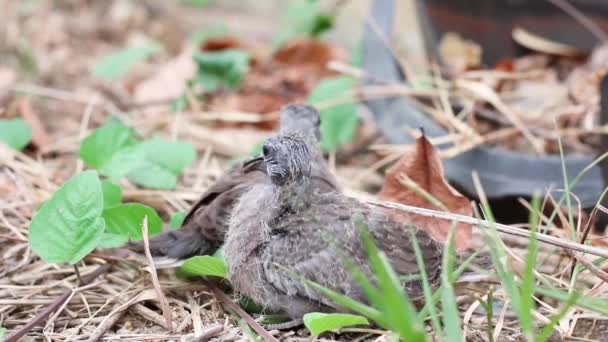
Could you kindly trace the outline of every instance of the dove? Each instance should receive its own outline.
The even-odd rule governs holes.
[[[254,185],[270,181],[264,173],[248,166],[252,162],[248,160],[237,164],[224,173],[201,197],[192,207],[186,216],[180,230],[170,230],[152,237],[150,241],[150,250],[152,255],[156,257],[166,257],[165,263],[170,263],[175,260],[182,260],[191,256],[208,254],[223,244],[227,229],[231,210],[239,198],[243,194]],[[303,104],[291,104],[282,108],[280,112],[280,133],[300,133],[312,146],[318,146],[321,137],[319,112],[312,106]],[[318,155],[312,162],[313,187],[322,192],[338,189],[338,182],[330,171],[322,156]],[[142,246],[138,244],[134,249],[141,250]]]
[[[296,133],[286,133],[268,139],[263,146],[263,156],[252,162],[249,166],[264,171],[271,182],[261,182],[254,185],[242,196],[232,211],[224,250],[230,281],[235,290],[271,311],[284,313],[292,319],[283,329],[299,324],[304,314],[315,311],[327,312],[344,310],[306,284],[306,279],[362,302],[367,302],[364,292],[352,276],[345,264],[346,259],[361,269],[369,279],[374,279],[360,236],[360,228],[355,218],[365,225],[378,247],[387,257],[395,271],[401,276],[419,274],[412,242],[412,232],[420,245],[427,275],[433,287],[438,287],[442,257],[442,247],[425,232],[409,224],[400,222],[393,216],[384,211],[344,195],[339,191],[321,192],[314,184],[314,167],[319,151],[304,137]],[[421,280],[410,280],[402,285],[412,300],[422,299],[423,293]]]

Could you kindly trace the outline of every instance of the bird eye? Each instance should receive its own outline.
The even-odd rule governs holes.
[[[264,145],[262,149],[262,152],[264,156],[268,156],[270,153],[270,148],[268,146]]]

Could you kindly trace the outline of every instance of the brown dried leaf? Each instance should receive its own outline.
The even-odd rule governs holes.
[[[482,50],[480,46],[471,40],[466,40],[456,33],[448,32],[441,39],[439,43],[439,54],[442,62],[458,73],[474,68],[479,67],[481,63]]]
[[[415,183],[420,188],[440,202],[450,213],[472,216],[471,201],[449,185],[444,177],[442,164],[438,152],[425,136],[417,139],[416,145],[406,152],[400,160],[387,171],[382,189],[378,195],[379,199],[430,209],[439,209],[433,203],[413,189],[403,185],[404,176]],[[449,221],[399,212],[391,211],[394,215],[399,216],[411,222],[418,227],[426,231],[436,240],[440,242],[446,242],[452,223]],[[472,234],[472,225],[459,222],[456,227],[455,244],[458,251],[466,250],[470,245]]]
[[[186,81],[192,77],[196,71],[196,66],[192,58],[194,51],[194,47],[188,45],[182,53],[171,60],[161,67],[155,75],[137,85],[134,91],[133,98],[136,103],[141,103],[152,102],[156,100],[176,98],[184,93]]]
[[[343,61],[347,61],[348,57],[346,52],[335,45],[327,42],[308,38],[310,39],[300,39],[289,42],[282,47],[273,54],[272,59],[278,63],[289,66],[298,66],[311,68],[320,73],[330,73],[326,67],[329,62],[333,60]]]

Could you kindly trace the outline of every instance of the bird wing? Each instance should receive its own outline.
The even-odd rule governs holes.
[[[320,302],[327,306],[336,307],[336,305],[307,285],[303,279],[311,281],[360,301],[367,302],[366,297],[343,262],[345,257],[355,264],[369,279],[373,279],[367,256],[361,242],[359,229],[354,223],[353,217],[361,217],[372,235],[378,248],[385,253],[395,271],[400,275],[419,274],[412,242],[411,231],[415,234],[421,248],[426,271],[432,283],[439,280],[441,261],[441,247],[431,239],[428,234],[396,219],[384,212],[361,203],[357,200],[338,194],[324,194],[316,197],[306,212],[299,212],[291,218],[287,217],[272,228],[280,233],[273,237],[267,246],[264,266],[268,280],[275,288],[289,296],[299,296]],[[404,284],[408,293],[413,296],[418,296],[422,292],[419,280]]]

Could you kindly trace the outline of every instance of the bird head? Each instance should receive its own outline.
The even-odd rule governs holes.
[[[281,186],[289,183],[300,182],[309,178],[311,173],[312,156],[310,148],[307,143],[305,138],[299,134],[282,134],[277,136],[270,138],[265,142],[262,149],[264,163],[266,167],[266,172],[269,176],[274,184]]]
[[[306,137],[314,137],[315,142],[319,142],[321,137],[320,126],[320,115],[316,108],[312,106],[304,104],[290,104],[281,108],[280,121],[281,133],[284,134],[298,133]]]

